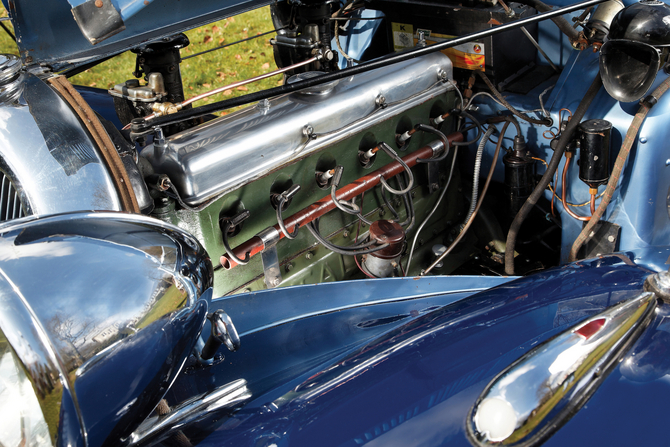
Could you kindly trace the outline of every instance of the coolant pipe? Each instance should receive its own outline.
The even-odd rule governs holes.
[[[379,185],[382,178],[388,179],[403,172],[405,168],[398,161],[394,161],[372,172],[341,188],[337,191],[336,198],[340,201],[348,201],[361,194]],[[295,231],[298,227],[302,227],[337,207],[330,196],[330,194],[284,220],[285,228]],[[444,142],[437,140],[403,157],[402,161],[410,168],[417,164],[417,159],[428,159],[440,153],[444,148]],[[234,257],[244,259],[247,254],[251,257],[261,252],[264,246],[263,242],[257,235],[232,250]],[[226,269],[231,269],[239,264],[226,254],[220,257],[221,266]],[[463,133],[457,132],[446,137],[450,144],[463,141]],[[279,233],[279,239],[285,238],[277,223],[274,227]]]

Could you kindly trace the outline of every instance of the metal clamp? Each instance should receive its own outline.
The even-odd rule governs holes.
[[[249,252],[245,253],[245,259],[240,259],[236,257],[228,242],[228,234],[230,230],[239,225],[250,216],[250,210],[245,210],[231,218],[224,217],[220,219],[220,224],[222,227],[222,234],[223,244],[226,252],[233,261],[240,265],[245,265],[248,263],[250,256]]]
[[[230,317],[222,310],[218,310],[206,316],[211,321],[211,333],[202,351],[201,356],[202,360],[208,360],[214,357],[219,347],[224,343],[230,352],[237,351],[240,347],[240,339],[236,329]]]
[[[278,224],[281,230],[285,237],[289,239],[293,239],[298,235],[299,225],[295,225],[293,233],[289,233],[283,221],[282,215],[283,207],[301,188],[299,184],[295,184],[285,191],[278,196],[277,200],[277,204],[276,213]]]
[[[268,288],[274,288],[281,284],[282,280],[281,274],[279,266],[276,245],[280,238],[280,233],[275,227],[269,227],[256,235],[256,237],[260,238],[264,245],[261,255],[262,263],[265,277],[264,279],[265,283]]]

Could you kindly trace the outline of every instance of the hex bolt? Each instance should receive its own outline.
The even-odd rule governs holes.
[[[286,272],[290,272],[293,268],[295,266],[291,263],[287,263],[289,264],[286,264],[285,268]]]
[[[312,259],[314,255],[313,254],[312,252],[307,252],[305,256],[306,259],[308,260]]]
[[[344,238],[348,238],[349,236],[349,232],[346,230],[344,230],[343,235]]]
[[[275,278],[271,280],[271,284],[274,286],[278,286],[280,284],[281,280],[279,278]]]
[[[610,243],[612,243],[616,240],[615,239],[613,235],[609,235],[611,236],[607,236],[609,237],[607,238]]]

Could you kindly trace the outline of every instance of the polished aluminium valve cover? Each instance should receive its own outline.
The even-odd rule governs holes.
[[[335,85],[326,85],[323,90],[310,90],[282,96],[175,135],[167,140],[167,148],[149,146],[140,154],[150,161],[158,173],[167,174],[178,189],[184,202],[190,205],[197,205],[241,187],[279,168],[400,114],[453,89],[451,60],[440,52],[341,80]]]

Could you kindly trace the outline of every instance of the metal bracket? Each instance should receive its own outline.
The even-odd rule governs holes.
[[[281,284],[282,280],[281,272],[279,266],[277,250],[276,245],[280,238],[280,232],[273,227],[270,227],[255,235],[260,238],[264,245],[261,255],[262,263],[265,277],[264,278],[265,283],[268,288],[274,288]]]
[[[440,163],[427,163],[426,166],[429,191],[432,194],[440,189]]]

